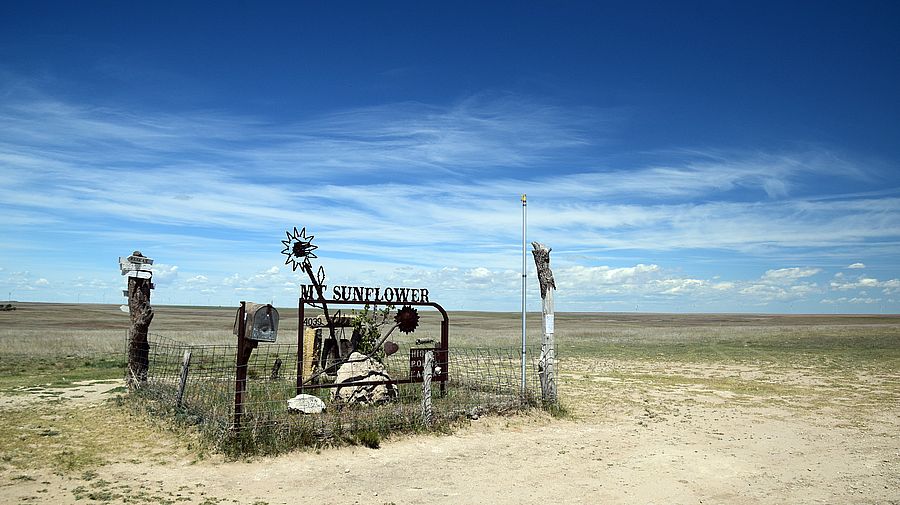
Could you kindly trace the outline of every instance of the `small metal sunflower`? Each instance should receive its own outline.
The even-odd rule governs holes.
[[[417,328],[420,317],[416,309],[408,305],[406,305],[399,309],[396,314],[394,319],[397,324],[400,331],[406,333],[411,333]]]
[[[305,227],[299,232],[296,227],[293,227],[293,235],[290,231],[286,232],[287,240],[281,240],[285,247],[281,252],[287,256],[285,264],[291,264],[294,271],[301,265],[309,265],[309,258],[318,258],[313,252],[318,246],[312,244],[313,234],[307,237]]]

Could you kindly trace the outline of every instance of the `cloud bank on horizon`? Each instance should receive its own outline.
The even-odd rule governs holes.
[[[787,142],[662,142],[639,148],[625,140],[644,119],[640,96],[609,106],[547,95],[538,88],[511,91],[495,84],[430,99],[384,99],[373,93],[356,106],[337,100],[310,113],[282,115],[227,106],[150,105],[138,94],[114,98],[66,91],[88,76],[39,76],[8,57],[0,59],[0,235],[0,296],[19,300],[120,303],[123,284],[116,259],[138,249],[154,259],[155,303],[234,305],[240,300],[273,301],[280,306],[294,305],[303,277],[286,266],[280,253],[284,231],[305,226],[318,245],[316,265],[325,266],[329,284],[426,287],[435,301],[455,310],[518,310],[521,281],[521,194],[528,194],[528,239],[549,244],[558,291],[558,311],[900,312],[900,178],[894,152],[848,148],[818,139],[790,137]],[[539,307],[537,280],[530,276],[531,309]]]

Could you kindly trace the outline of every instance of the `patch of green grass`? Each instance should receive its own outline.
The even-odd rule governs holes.
[[[117,379],[123,377],[125,364],[122,356],[106,356],[86,357],[16,356],[1,354],[0,359],[0,391],[7,393],[15,393],[17,389],[40,385],[44,387],[62,387],[71,386],[80,381]]]
[[[356,432],[355,441],[360,444],[371,449],[380,449],[381,435],[377,431],[371,430]]]
[[[553,417],[559,419],[574,419],[574,415],[562,402],[558,401],[557,402],[549,404],[545,406],[545,410]]]

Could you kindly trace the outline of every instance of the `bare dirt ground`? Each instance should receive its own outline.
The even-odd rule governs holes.
[[[674,504],[718,503],[737,504],[900,504],[900,320],[899,316],[594,314],[559,314],[560,393],[572,416],[561,419],[538,413],[507,418],[483,417],[449,435],[399,436],[382,442],[380,449],[353,447],[298,451],[278,457],[230,462],[197,446],[197,437],[114,404],[122,382],[87,380],[122,376],[116,362],[95,357],[121,353],[124,318],[116,306],[21,304],[17,311],[0,314],[0,435],[0,504],[190,503],[201,504],[493,504],[569,503]],[[159,307],[154,329],[202,343],[228,343],[234,309]],[[454,313],[452,332],[455,345],[504,345],[517,332],[517,314]],[[541,327],[535,318],[528,327]]]
[[[828,372],[813,368],[578,359],[563,360],[561,381],[564,401],[573,410],[571,419],[553,419],[541,413],[509,418],[482,418],[452,435],[418,435],[385,441],[379,450],[356,447],[297,452],[274,458],[229,463],[214,455],[199,459],[186,441],[159,427],[126,437],[91,470],[73,472],[39,464],[31,468],[4,467],[0,472],[0,503],[73,503],[424,504],[616,503],[667,504],[720,503],[900,503],[900,379],[896,370],[870,369]],[[114,383],[76,385],[54,399],[54,412],[39,429],[86,431],[61,435],[91,438],[90,423],[65,424],[66,412],[95,411],[95,423],[120,423],[115,407],[101,399]],[[43,408],[38,401],[49,391],[15,395],[16,409]],[[0,408],[12,408],[4,396]]]

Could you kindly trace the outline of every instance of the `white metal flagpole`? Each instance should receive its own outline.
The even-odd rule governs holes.
[[[522,319],[522,340],[521,363],[521,395],[524,400],[526,390],[526,295],[527,285],[526,246],[527,224],[527,203],[526,194],[522,194],[521,198],[522,204],[523,219],[522,223]]]

